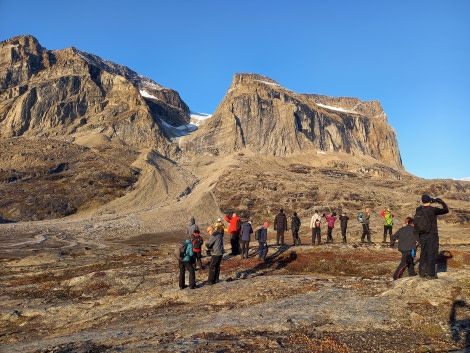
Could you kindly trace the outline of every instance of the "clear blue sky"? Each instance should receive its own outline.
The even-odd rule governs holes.
[[[403,162],[407,171],[424,178],[470,178],[470,1],[466,0],[322,1],[240,0],[236,1],[92,0],[73,1],[55,0],[0,0],[0,41],[25,33],[35,36],[43,47],[53,50],[72,46],[126,66],[166,87],[176,90],[194,112],[212,113],[225,95],[235,73],[250,72],[267,76],[295,92],[354,97],[364,100],[379,100],[397,134]]]

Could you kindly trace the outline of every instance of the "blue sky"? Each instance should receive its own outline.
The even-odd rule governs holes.
[[[22,34],[34,35],[43,47],[53,50],[72,46],[126,66],[166,87],[177,90],[192,111],[212,113],[225,95],[235,73],[250,72],[268,76],[294,92],[354,97],[364,100],[379,100],[396,132],[404,165],[408,172],[424,178],[470,178],[470,1],[464,0],[327,1],[296,1],[262,0],[214,1],[103,0],[61,1],[0,0],[0,41]]]

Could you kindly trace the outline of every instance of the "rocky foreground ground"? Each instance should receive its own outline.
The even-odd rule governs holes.
[[[197,290],[179,290],[177,263],[172,257],[174,243],[181,232],[161,234],[144,234],[124,239],[117,230],[101,237],[97,236],[98,226],[85,225],[56,228],[29,223],[30,227],[12,224],[2,224],[0,275],[0,352],[378,352],[465,352],[470,350],[470,243],[442,240],[437,280],[425,280],[415,276],[393,281],[391,276],[400,259],[399,252],[380,243],[364,247],[353,238],[346,244],[288,246],[279,247],[271,245],[266,263],[258,261],[254,243],[248,260],[226,254],[222,262],[221,281],[213,286],[204,285],[208,272],[207,268],[196,272]],[[303,244],[309,244],[309,237],[306,232],[302,236]]]

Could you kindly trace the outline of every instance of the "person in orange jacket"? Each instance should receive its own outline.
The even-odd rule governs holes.
[[[231,218],[229,215],[225,215],[225,220],[230,223],[229,224],[228,232],[230,235],[230,241],[232,250],[231,251],[231,255],[237,255],[240,253],[239,232],[240,234],[241,224],[241,220],[239,216],[238,217],[236,213],[233,213]]]

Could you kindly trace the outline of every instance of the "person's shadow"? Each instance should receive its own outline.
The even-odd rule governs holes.
[[[436,271],[437,272],[447,272],[448,260],[449,259],[453,258],[453,256],[451,252],[446,250],[444,250],[440,252],[436,260],[436,266],[437,264]]]
[[[251,275],[264,275],[270,272],[281,269],[288,265],[291,262],[297,260],[297,253],[294,251],[291,252],[287,258],[279,257],[290,248],[287,246],[281,246],[273,253],[266,257],[265,261],[261,262],[253,268],[246,270],[237,272],[235,279],[244,279]]]
[[[459,342],[463,339],[465,346],[465,352],[470,353],[470,307],[465,301],[461,300],[457,300],[453,303],[449,318],[449,325],[452,336],[455,342]]]

